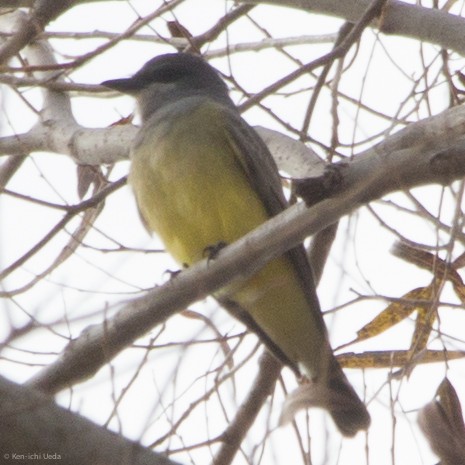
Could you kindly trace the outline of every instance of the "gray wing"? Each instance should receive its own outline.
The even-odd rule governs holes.
[[[224,119],[230,123],[224,126],[228,128],[227,136],[235,150],[236,155],[248,177],[251,184],[259,195],[271,217],[284,210],[287,206],[287,202],[284,196],[277,166],[272,156],[267,147],[256,131],[244,121],[238,112],[225,108],[225,112]]]
[[[228,128],[227,135],[250,182],[261,199],[271,217],[283,211],[288,206],[282,188],[277,166],[266,145],[255,130],[245,122],[238,113],[227,108],[224,116],[231,123],[224,126]],[[314,282],[313,273],[303,245],[299,245],[286,253],[296,270],[307,298],[310,310],[314,316],[315,323],[320,326],[321,331],[326,334],[326,327],[322,316]],[[246,321],[250,318],[246,312],[241,312],[236,303],[220,302],[223,304],[252,330],[261,334],[264,341],[276,356],[297,371],[295,364],[288,360],[282,352],[264,335],[253,321]]]

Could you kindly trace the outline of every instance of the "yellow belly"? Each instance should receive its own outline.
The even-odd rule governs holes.
[[[178,123],[176,129],[167,129],[163,124],[146,133],[134,150],[130,178],[141,213],[149,228],[159,235],[171,255],[181,264],[189,265],[203,258],[205,249],[220,242],[231,243],[264,222],[269,216],[264,206],[251,186],[227,139],[214,118],[208,117],[205,125],[198,126],[203,114],[191,115]],[[311,371],[316,370],[322,338],[314,319],[296,271],[287,256],[270,262],[266,267],[233,291],[228,297],[235,301],[252,316],[255,321],[292,361],[302,363]],[[195,127],[189,127],[192,121],[196,122]]]

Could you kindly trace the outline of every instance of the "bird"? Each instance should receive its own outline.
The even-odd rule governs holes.
[[[244,120],[229,94],[228,87],[217,71],[199,55],[180,52],[159,55],[150,60],[131,77],[104,81],[102,85],[135,98],[141,119],[141,126],[132,144],[129,178],[141,218],[147,229],[160,237],[166,249],[181,266],[189,266],[203,259],[207,250],[233,242],[288,207],[277,166],[268,148],[255,130]],[[252,276],[229,285],[214,294],[218,302],[260,337],[270,352],[299,375],[303,373],[321,390],[328,392],[327,409],[341,433],[348,437],[369,427],[370,417],[366,407],[354,390],[332,352],[315,287],[312,270],[303,245],[298,245],[278,258],[272,260]]]

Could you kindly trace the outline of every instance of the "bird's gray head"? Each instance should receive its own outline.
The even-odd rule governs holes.
[[[149,61],[131,78],[104,81],[102,85],[121,92],[134,96],[137,100],[144,120],[165,105],[172,103],[186,97],[201,95],[220,101],[229,106],[233,104],[229,97],[227,87],[214,68],[199,56],[186,53],[174,53],[157,56]]]

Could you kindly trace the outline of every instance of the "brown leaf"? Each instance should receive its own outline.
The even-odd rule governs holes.
[[[462,253],[462,254],[453,261],[452,265],[454,268],[455,269],[461,269],[459,268],[465,267],[465,252]]]
[[[456,268],[460,268],[461,256],[451,264],[450,264],[433,253],[414,247],[412,247],[405,243],[400,241],[395,243],[391,250],[394,255],[419,267],[427,270],[433,273],[437,280],[441,280],[445,279],[451,281],[454,286],[464,286],[463,280],[456,270]]]
[[[431,334],[432,326],[435,321],[437,317],[437,312],[436,308],[430,307],[432,308],[417,307],[417,317],[415,323],[415,328],[410,347],[409,351],[411,355],[410,359],[417,353],[418,353],[425,349],[430,335]]]
[[[441,460],[441,465],[465,465],[465,427],[463,419],[461,407],[455,390],[449,380],[445,378],[439,387],[436,393],[437,399],[426,405],[420,412],[418,418],[419,425],[426,437],[432,449],[438,456]]]
[[[428,350],[424,350],[420,353],[417,353],[412,361],[411,350],[399,350],[391,351],[387,350],[385,351],[368,351],[361,353],[356,353],[352,352],[340,354],[336,357],[340,365],[344,368],[384,368],[401,367],[405,366],[413,361],[416,364],[421,364],[434,363],[460,359],[465,357],[465,352],[458,351]]]
[[[454,291],[461,302],[465,305],[465,286],[462,282],[462,284],[459,284],[453,283],[453,287]]]
[[[432,296],[432,286],[421,287],[410,291],[397,301],[392,303],[372,320],[357,332],[357,338],[352,342],[358,342],[375,336],[385,331],[406,318],[415,310],[421,308],[420,304],[424,301],[425,303],[430,301]],[[409,301],[413,301],[410,305]]]
[[[189,41],[193,39],[193,36],[188,29],[178,22],[176,21],[168,21],[167,24],[168,29],[170,33],[173,38],[184,38],[189,40]]]
[[[439,397],[439,401],[451,425],[465,441],[465,426],[460,402],[456,392],[453,386],[447,378],[445,378],[437,390],[437,396]]]
[[[131,124],[134,118],[134,114],[131,114],[126,117],[123,117],[116,121],[109,125],[111,126],[109,127],[113,127],[121,125]]]

